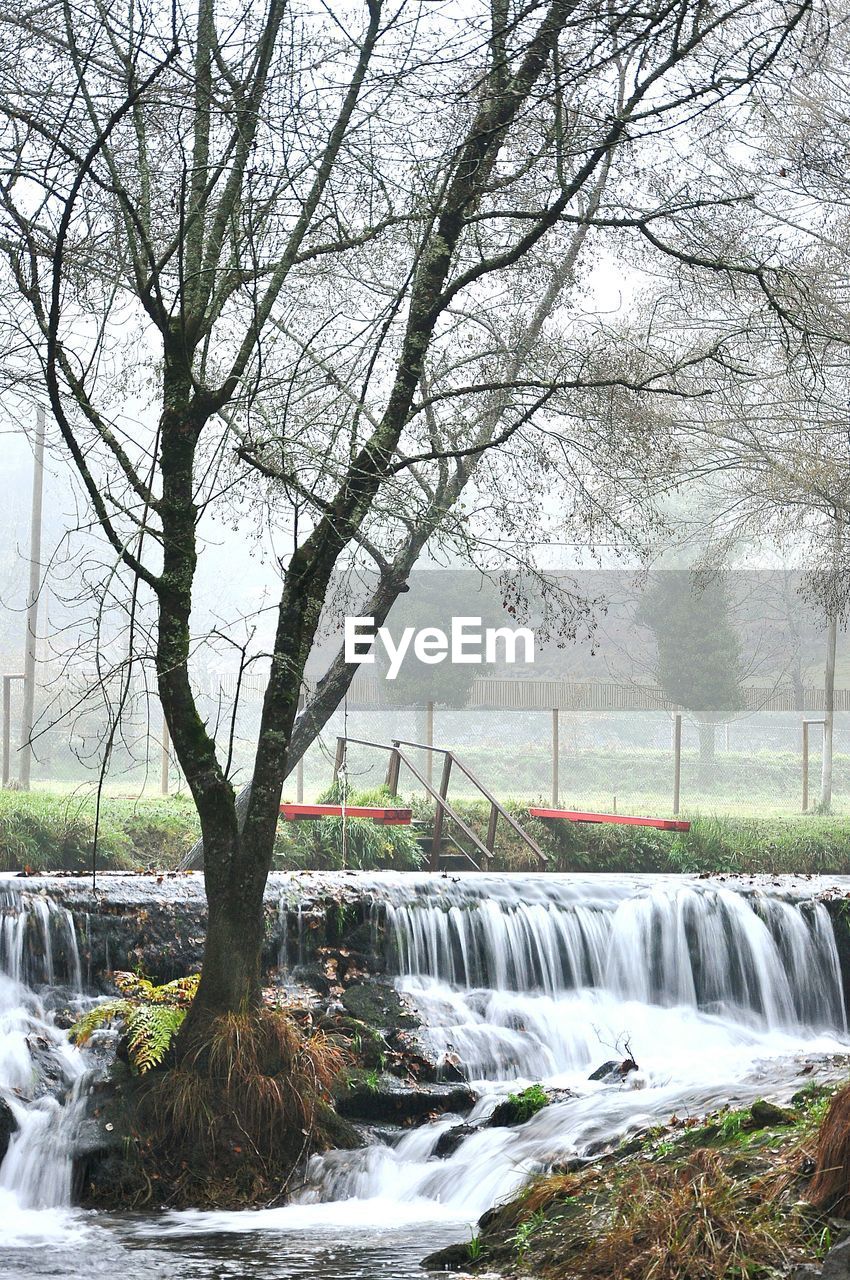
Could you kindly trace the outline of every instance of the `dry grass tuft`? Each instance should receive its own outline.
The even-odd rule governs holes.
[[[617,1192],[610,1224],[583,1252],[549,1274],[583,1280],[722,1280],[727,1277],[754,1277],[787,1261],[789,1250],[786,1231],[773,1203],[763,1201],[745,1184],[731,1180],[716,1152],[701,1148],[682,1165],[671,1167],[649,1165],[623,1180]]]
[[[816,1170],[809,1189],[808,1198],[815,1205],[844,1218],[850,1213],[850,1085],[834,1094],[820,1129],[815,1158]]]
[[[197,1202],[206,1198],[200,1188],[215,1184],[221,1203],[277,1199],[300,1159],[323,1146],[322,1122],[328,1103],[328,1088],[347,1062],[344,1052],[336,1042],[320,1031],[306,1038],[281,1010],[264,1009],[250,1014],[230,1014],[217,1019],[197,1054],[172,1069],[146,1077],[147,1086],[138,1096],[136,1120],[139,1132],[145,1135],[144,1154],[169,1202]]]

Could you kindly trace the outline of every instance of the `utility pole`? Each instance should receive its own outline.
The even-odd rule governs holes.
[[[40,405],[37,409],[35,438],[30,537],[30,570],[27,603],[23,702],[20,747],[21,754],[19,774],[21,789],[29,791],[33,751],[31,743],[34,720],[36,658],[39,598],[41,583],[41,550],[45,433],[45,411]]]

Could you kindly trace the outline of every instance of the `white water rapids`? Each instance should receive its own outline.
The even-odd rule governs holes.
[[[84,1104],[81,1087],[86,1063],[50,1021],[50,989],[58,982],[80,986],[79,958],[67,913],[43,898],[10,895],[2,902],[0,1091],[19,1123],[0,1171],[0,1277],[40,1275],[213,1276],[263,1275],[270,1280],[313,1274],[343,1280],[415,1276],[422,1254],[467,1232],[480,1214],[538,1170],[592,1154],[616,1138],[676,1115],[701,1114],[722,1104],[788,1096],[814,1075],[838,1074],[848,1043],[844,996],[831,920],[813,885],[781,883],[747,887],[679,877],[474,875],[448,877],[386,874],[360,878],[385,935],[389,974],[422,1015],[427,1049],[448,1063],[460,1063],[480,1098],[470,1116],[447,1116],[361,1149],[313,1158],[299,1204],[252,1213],[83,1214],[70,1208],[72,1137]],[[537,1081],[570,1092],[518,1128],[479,1127],[442,1160],[434,1152],[441,1134],[462,1120],[477,1127],[504,1095]],[[596,1066],[629,1053],[640,1067],[622,1083],[587,1080]]]

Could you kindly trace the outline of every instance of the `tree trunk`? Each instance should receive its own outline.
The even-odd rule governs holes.
[[[263,900],[266,876],[243,878],[238,874],[244,854],[237,836],[232,845],[230,859],[231,875],[219,884],[206,872],[208,919],[201,979],[197,992],[180,1032],[177,1048],[179,1057],[193,1059],[205,1051],[210,1026],[215,1018],[228,1013],[248,1013],[262,1004],[262,954],[265,925]],[[222,852],[220,842],[214,856]]]
[[[828,813],[831,809],[833,758],[834,696],[835,671],[838,623],[836,615],[829,618],[827,637],[824,683],[824,720],[821,789],[819,805],[819,812]]]

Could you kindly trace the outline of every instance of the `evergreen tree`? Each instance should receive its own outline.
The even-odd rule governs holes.
[[[727,720],[744,706],[741,684],[742,660],[741,640],[732,622],[728,586],[723,578],[716,577],[706,582],[698,581],[689,570],[665,570],[654,574],[638,608],[636,621],[653,632],[656,648],[655,676],[667,700],[691,713],[698,722],[700,746],[700,786],[710,781],[713,767],[716,724]]]

